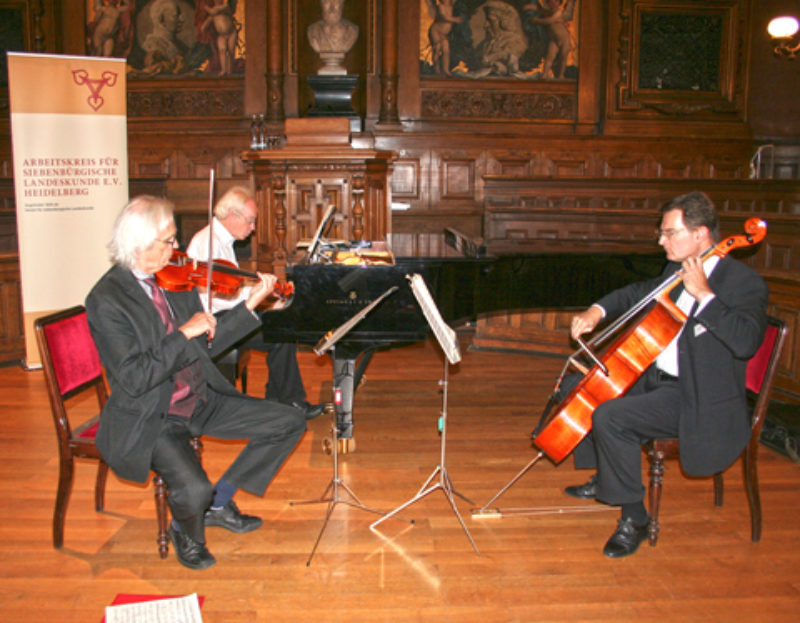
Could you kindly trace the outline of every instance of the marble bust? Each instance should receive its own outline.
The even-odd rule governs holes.
[[[345,54],[351,49],[359,35],[359,27],[351,22],[342,18],[344,0],[321,0],[322,19],[308,26],[307,33],[310,45],[320,56],[324,64],[317,74],[347,74],[346,70],[342,65]]]

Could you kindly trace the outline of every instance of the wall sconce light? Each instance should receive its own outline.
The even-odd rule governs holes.
[[[800,50],[800,36],[797,34],[800,29],[800,25],[797,18],[790,16],[780,16],[772,19],[768,24],[767,29],[772,39],[773,47],[773,51],[776,56],[787,58],[792,61]]]

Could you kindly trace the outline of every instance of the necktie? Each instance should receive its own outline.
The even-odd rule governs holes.
[[[158,285],[155,278],[151,276],[143,280],[150,286],[150,288],[153,302],[160,316],[163,323],[167,329],[168,333],[172,332],[175,328],[171,312],[162,289]]]
[[[182,368],[176,373],[175,384],[170,403],[169,413],[183,417],[191,417],[195,407],[197,399],[196,394],[191,390],[194,378],[193,369],[194,365]],[[151,276],[143,280],[150,286],[153,302],[168,333],[173,332],[176,328],[172,314],[163,291],[158,285],[155,278]]]

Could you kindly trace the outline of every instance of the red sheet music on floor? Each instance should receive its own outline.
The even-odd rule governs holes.
[[[178,597],[184,597],[181,595],[152,595],[130,594],[117,594],[111,604],[112,606],[158,600],[166,599],[170,599]],[[198,601],[201,608],[202,608],[204,601],[204,596],[198,594]],[[106,619],[104,615],[100,623],[105,623]]]

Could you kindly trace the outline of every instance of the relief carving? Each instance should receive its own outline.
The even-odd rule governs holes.
[[[423,117],[458,118],[484,118],[508,120],[528,119],[573,120],[577,113],[577,97],[573,94],[519,93],[460,91],[448,91],[444,93],[423,90],[421,99]]]
[[[129,91],[127,95],[127,110],[129,118],[144,117],[157,117],[228,116],[239,117],[244,115],[243,94],[241,90],[171,90]]]

